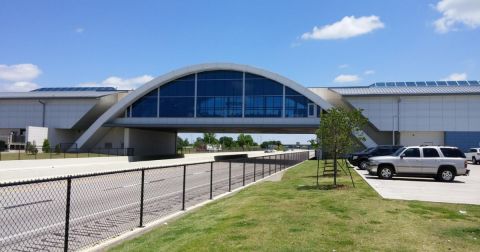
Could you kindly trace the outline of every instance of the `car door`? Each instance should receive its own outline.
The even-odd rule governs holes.
[[[439,160],[440,156],[436,148],[426,147],[422,149],[423,158],[421,159],[422,169],[422,173],[427,174],[436,174],[439,166]]]
[[[397,169],[397,173],[415,173],[417,174],[422,173],[422,167],[420,153],[420,149],[416,147],[411,147],[413,148],[408,148],[399,156],[401,157],[399,161],[398,162]]]

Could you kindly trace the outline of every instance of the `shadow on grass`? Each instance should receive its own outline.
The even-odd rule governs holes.
[[[301,191],[308,190],[346,190],[350,188],[350,186],[348,185],[338,184],[336,185],[318,185],[320,186],[314,185],[301,185],[297,186],[297,190]]]

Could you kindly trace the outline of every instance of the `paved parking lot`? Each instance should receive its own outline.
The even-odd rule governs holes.
[[[450,183],[438,182],[430,178],[395,177],[391,180],[382,180],[375,176],[368,175],[368,171],[355,169],[366,181],[371,186],[384,198],[391,199],[414,200],[436,202],[472,204],[480,205],[480,165],[475,165],[469,164],[470,176],[460,176],[456,177],[454,182]]]

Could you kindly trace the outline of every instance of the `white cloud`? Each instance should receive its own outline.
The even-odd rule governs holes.
[[[334,80],[334,82],[339,83],[347,83],[356,82],[360,80],[360,78],[356,75],[340,74],[342,75],[338,75]]]
[[[377,29],[384,28],[384,23],[382,23],[379,17],[374,15],[370,16],[365,16],[357,18],[354,16],[345,16],[341,20],[331,24],[320,27],[315,26],[312,32],[305,33],[300,37],[304,40],[314,39],[315,40],[341,39],[345,39],[362,35],[369,33]]]
[[[338,66],[338,68],[343,69],[343,68],[347,68],[350,66],[347,64],[342,64]]]
[[[370,75],[375,74],[375,71],[373,70],[366,70],[364,73],[364,75]]]
[[[84,29],[85,28],[79,27],[75,29],[75,32],[78,33],[82,33],[86,30]]]
[[[38,77],[41,73],[39,67],[33,64],[17,64],[15,65],[0,65],[0,92],[19,92],[30,91],[39,87],[39,85],[31,81]]]
[[[0,84],[0,92],[25,92],[30,91],[34,89],[36,89],[40,87],[38,84],[32,82],[24,81],[19,81],[21,82],[8,83],[4,83]]]
[[[0,80],[11,81],[13,82],[18,81],[29,81],[34,79],[40,75],[41,74],[41,70],[36,65],[32,64],[18,64],[16,65],[0,65]]]
[[[150,81],[154,78],[153,77],[149,75],[141,75],[143,76],[132,77],[134,78],[124,79],[119,77],[113,76],[109,77],[101,82],[99,83],[94,82],[84,83],[79,84],[78,86],[86,87],[107,86],[111,86],[116,88],[120,90],[131,90],[137,88],[137,87]]]
[[[455,30],[458,24],[462,24],[472,29],[480,27],[480,0],[442,0],[434,7],[438,12],[442,13],[442,17],[434,21],[435,30],[440,33],[446,33],[450,31]]]
[[[467,78],[467,73],[453,73],[448,76],[444,78],[443,79],[443,80],[450,81],[457,81],[466,80]]]

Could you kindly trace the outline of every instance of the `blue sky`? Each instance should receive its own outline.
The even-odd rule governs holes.
[[[480,5],[478,0],[369,0],[301,1],[132,1],[27,1],[2,1],[0,8],[0,91],[23,91],[40,86],[112,85],[120,87],[133,88],[154,77],[183,66],[208,62],[231,62],[250,65],[276,72],[307,86],[338,86],[367,85],[377,81],[403,81],[453,79],[480,79]]]

